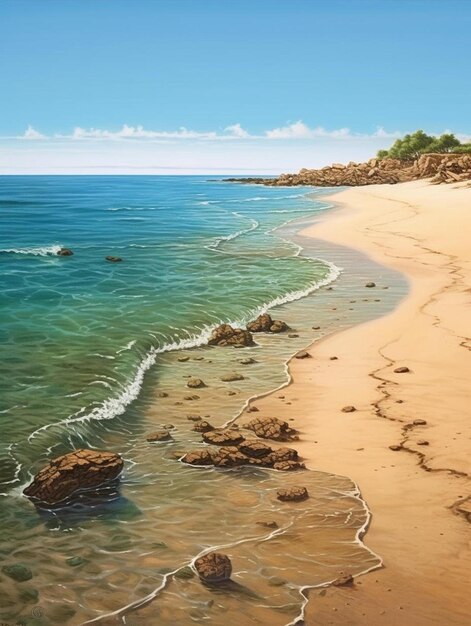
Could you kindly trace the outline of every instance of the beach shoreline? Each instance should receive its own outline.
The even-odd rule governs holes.
[[[348,476],[357,483],[373,515],[365,543],[384,559],[384,568],[360,579],[351,587],[310,591],[305,624],[365,624],[408,625],[435,624],[460,625],[466,623],[471,607],[467,586],[471,556],[468,518],[470,425],[466,423],[467,377],[470,370],[469,340],[466,335],[465,312],[470,266],[465,233],[469,232],[471,191],[467,186],[434,186],[422,181],[391,186],[382,185],[351,189],[327,198],[340,208],[301,234],[358,249],[380,263],[402,272],[409,280],[410,292],[390,314],[329,336],[313,344],[309,350],[312,359],[290,360],[291,383],[282,390],[251,402],[264,414],[287,418],[294,416],[302,439],[296,446],[310,468]],[[447,231],[443,238],[443,211],[446,211]],[[411,370],[402,374],[392,371],[401,366]],[[344,406],[355,406],[354,412],[342,412]],[[379,285],[366,294],[387,285]]]

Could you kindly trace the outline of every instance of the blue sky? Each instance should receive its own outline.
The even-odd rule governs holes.
[[[198,171],[277,171],[366,157],[393,141],[396,135],[419,128],[435,133],[451,130],[465,136],[471,134],[471,66],[470,61],[471,1],[465,0],[53,0],[0,0],[0,82],[2,89],[0,124],[0,171]]]

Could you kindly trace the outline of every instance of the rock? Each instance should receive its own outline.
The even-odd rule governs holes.
[[[67,248],[61,248],[61,249],[57,251],[57,255],[60,256],[71,256],[74,254],[72,250]]]
[[[280,320],[274,320],[272,326],[271,324],[270,329],[269,329],[271,333],[279,333],[287,331],[289,329],[288,325],[284,322]]]
[[[185,401],[194,401],[200,399],[200,396],[195,394],[188,394],[190,395],[185,395],[184,398]]]
[[[305,469],[305,465],[297,461],[291,461],[280,461],[273,464],[273,468],[280,471],[290,471],[302,469]]]
[[[223,446],[236,446],[244,441],[246,439],[240,433],[234,430],[214,430],[203,433],[203,441],[210,444],[214,445]]]
[[[185,362],[189,361],[190,357],[187,355],[183,355],[177,358],[179,359],[176,359],[180,362]]]
[[[300,359],[311,358],[311,355],[306,351],[299,351],[295,356],[296,359]]]
[[[232,396],[237,395],[235,391],[231,390],[230,389],[227,393],[228,396]]]
[[[330,359],[331,361],[336,360],[338,360],[338,357],[336,356],[331,356]]]
[[[221,381],[226,382],[232,382],[244,380],[244,376],[236,372],[232,372],[221,377]]]
[[[365,285],[365,287],[369,288],[373,288],[377,286],[376,285],[374,282],[367,282]]]
[[[33,481],[23,492],[27,496],[39,502],[47,504],[56,504],[67,499],[80,490],[92,489],[117,478],[123,469],[123,461],[120,455],[110,452],[87,449],[80,449],[52,460],[41,470],[37,473]]]
[[[28,580],[32,579],[33,575],[31,570],[26,566],[22,564],[18,563],[17,564],[7,565],[2,566],[1,571],[7,576],[17,582],[24,582]]]
[[[398,451],[402,450],[402,446],[400,445],[396,445],[391,445],[390,444],[389,449],[393,451]]]
[[[162,398],[168,397],[168,393],[164,392],[159,392],[158,396]]]
[[[232,572],[232,565],[228,556],[221,553],[211,552],[196,559],[194,565],[200,579],[208,583],[219,583],[230,579]]]
[[[429,441],[425,440],[419,440],[415,443],[417,443],[417,445],[423,446],[427,446],[429,445]]]
[[[228,324],[222,324],[212,331],[211,337],[208,342],[208,345],[221,346],[234,346],[238,347],[255,345],[250,331],[234,328]]]
[[[205,420],[198,419],[200,420],[196,420],[196,422],[193,427],[193,431],[201,433],[206,433],[214,430],[214,426],[213,426],[208,422]]]
[[[298,338],[299,336],[299,334],[294,333],[290,333],[289,335],[288,333],[288,338]]]
[[[314,330],[318,330],[322,327],[318,326],[312,326],[312,329]]]
[[[204,382],[201,379],[192,377],[188,379],[187,383],[187,387],[192,388],[201,388],[206,386]]]
[[[415,426],[425,425],[427,424],[426,420],[422,419],[416,419],[411,423]]]
[[[330,187],[339,186],[352,186],[378,184],[395,184],[401,182],[431,178],[431,183],[444,183],[457,182],[471,179],[471,155],[462,153],[431,153],[422,155],[414,161],[390,158],[378,159],[372,159],[363,163],[357,163],[351,162],[347,165],[335,164],[318,169],[302,169],[296,174],[282,174],[276,178],[265,179],[261,178],[233,179],[233,182],[259,184],[270,186],[294,186],[305,185]]]
[[[150,433],[146,436],[146,441],[150,442],[172,441],[172,437],[170,433],[166,430],[160,430],[162,431],[158,431]]]
[[[298,454],[297,450],[290,448],[285,447],[281,447],[275,450],[274,450],[269,454],[268,461],[273,464],[286,461],[298,461]]]
[[[347,413],[355,412],[356,410],[356,409],[353,405],[349,405],[342,408],[342,412]]]
[[[248,331],[255,333],[258,332],[269,332],[270,328],[273,323],[271,316],[267,313],[260,315],[257,319],[253,321],[248,323],[246,327]]]
[[[259,409],[255,406],[251,406],[247,408],[247,411],[248,413],[259,412]]]
[[[234,467],[240,465],[246,464],[247,460],[246,456],[242,454],[236,446],[228,445],[230,446],[224,446],[220,448],[215,452],[211,453],[213,464],[217,467]]]
[[[187,420],[195,422],[202,421],[202,420],[201,416],[197,415],[187,415]]]
[[[239,361],[240,364],[244,365],[248,365],[253,364],[257,362],[254,358],[244,358]]]
[[[259,437],[267,439],[271,439],[279,441],[290,441],[295,433],[295,430],[290,428],[289,424],[286,422],[274,417],[258,417],[245,424],[244,428],[251,430]]]
[[[212,465],[213,463],[211,452],[205,449],[190,451],[185,454],[181,460],[185,463],[192,465]]]
[[[275,521],[269,520],[271,521],[260,521],[256,522],[258,526],[259,525],[268,528],[275,529],[279,527],[276,521]]]
[[[394,373],[405,373],[410,372],[410,369],[406,366],[402,366],[394,369]]]
[[[121,262],[124,260],[120,257],[116,256],[106,256],[105,259],[106,260],[113,263]]]
[[[261,315],[255,320],[247,324],[247,330],[254,333],[259,332],[266,332],[277,333],[287,331],[288,327],[286,323],[280,320],[273,320],[269,314],[266,313]]]
[[[354,579],[352,575],[351,574],[347,574],[342,576],[341,576],[332,582],[331,585],[336,586],[342,586],[351,585],[354,583]]]
[[[293,487],[285,489],[281,489],[277,491],[277,499],[284,502],[297,502],[305,500],[309,497],[308,490],[304,487]]]
[[[257,458],[265,457],[274,451],[267,444],[257,441],[246,440],[238,446],[239,451],[248,457]]]

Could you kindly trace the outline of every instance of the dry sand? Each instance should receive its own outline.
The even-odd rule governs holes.
[[[410,292],[392,314],[336,334],[310,347],[311,359],[293,360],[289,365],[293,381],[288,388],[255,402],[262,414],[284,418],[294,417],[302,436],[298,448],[311,468],[346,475],[356,481],[374,516],[364,542],[384,559],[384,568],[357,579],[354,586],[311,591],[306,616],[306,625],[321,625],[449,626],[471,624],[471,528],[465,510],[471,511],[470,490],[471,407],[470,396],[471,363],[470,316],[471,234],[471,188],[432,185],[422,181],[391,186],[387,185],[354,188],[329,197],[341,206],[326,219],[302,234],[361,249],[375,260],[400,270],[410,280]],[[365,297],[380,297],[382,285],[374,275],[370,278],[379,284],[373,289],[365,288]],[[399,365],[411,368],[409,373],[393,373]],[[340,409],[351,404],[358,410],[347,414]],[[426,425],[407,427],[415,420],[426,420]],[[388,448],[393,444],[402,446],[398,452]]]

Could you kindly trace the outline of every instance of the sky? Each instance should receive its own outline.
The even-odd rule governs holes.
[[[275,173],[369,158],[404,134],[420,128],[432,134],[451,131],[466,140],[471,134],[471,0],[0,0],[0,173],[155,174],[194,173]]]

